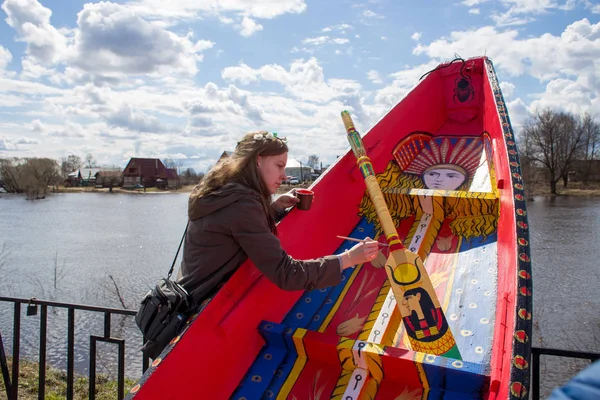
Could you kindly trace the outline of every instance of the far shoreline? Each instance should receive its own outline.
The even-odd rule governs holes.
[[[140,188],[132,189],[124,189],[120,187],[113,187],[111,192],[109,188],[84,187],[64,187],[62,186],[50,188],[46,196],[50,196],[54,194],[77,193],[97,193],[138,195],[169,194],[179,194],[183,193],[190,194],[196,185],[185,185],[177,189],[158,189],[155,187],[150,187],[145,190]],[[570,182],[566,189],[560,185],[556,188],[558,193],[554,194],[550,193],[549,185],[532,184],[530,185],[525,184],[526,196],[529,201],[536,197],[600,197],[600,183],[595,183],[584,185],[579,182]],[[311,184],[302,184],[298,185],[283,185],[277,189],[276,194],[282,194],[294,189],[307,188]],[[23,194],[0,192],[0,199],[4,196],[22,196]]]

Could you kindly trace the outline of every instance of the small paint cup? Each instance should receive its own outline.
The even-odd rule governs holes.
[[[310,190],[304,189],[297,189],[295,192],[296,197],[298,197],[300,201],[297,203],[296,207],[300,210],[309,210],[311,206],[313,200],[314,192]]]

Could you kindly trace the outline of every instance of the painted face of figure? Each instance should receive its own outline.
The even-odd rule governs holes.
[[[454,168],[449,168],[444,165],[439,165],[434,168],[428,169],[423,175],[423,180],[426,188],[431,189],[451,190],[455,190],[461,186],[465,181],[466,177],[465,174]]]
[[[416,311],[419,315],[421,312],[421,308],[420,303],[421,295],[422,294],[418,293],[417,294],[404,296],[403,298],[402,305],[407,308],[411,312]]]
[[[287,164],[288,154],[287,152],[280,155],[270,156],[258,156],[257,160],[259,173],[270,194],[274,194],[281,185],[283,180],[285,180],[287,176],[285,171],[285,167]]]

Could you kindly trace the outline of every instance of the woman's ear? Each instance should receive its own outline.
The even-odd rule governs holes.
[[[257,156],[256,164],[257,162],[257,168],[260,168],[261,156]]]

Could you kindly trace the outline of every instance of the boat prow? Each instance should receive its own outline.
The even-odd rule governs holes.
[[[402,246],[422,260],[428,284],[419,283],[415,270],[387,271],[388,247],[383,246],[378,259],[346,270],[339,286],[303,292],[286,292],[276,287],[248,260],[152,364],[128,396],[132,399],[266,399],[363,399],[519,399],[528,397],[531,324],[531,275],[526,208],[518,154],[508,114],[491,61],[482,57],[442,64],[423,79],[412,91],[361,138]],[[278,226],[281,243],[290,255],[302,260],[345,251],[356,243],[335,237],[341,235],[361,239],[368,237],[388,243],[378,213],[366,190],[364,176],[350,150],[313,184],[316,200],[309,211],[291,211]],[[391,286],[402,285],[401,296],[395,296]]]

